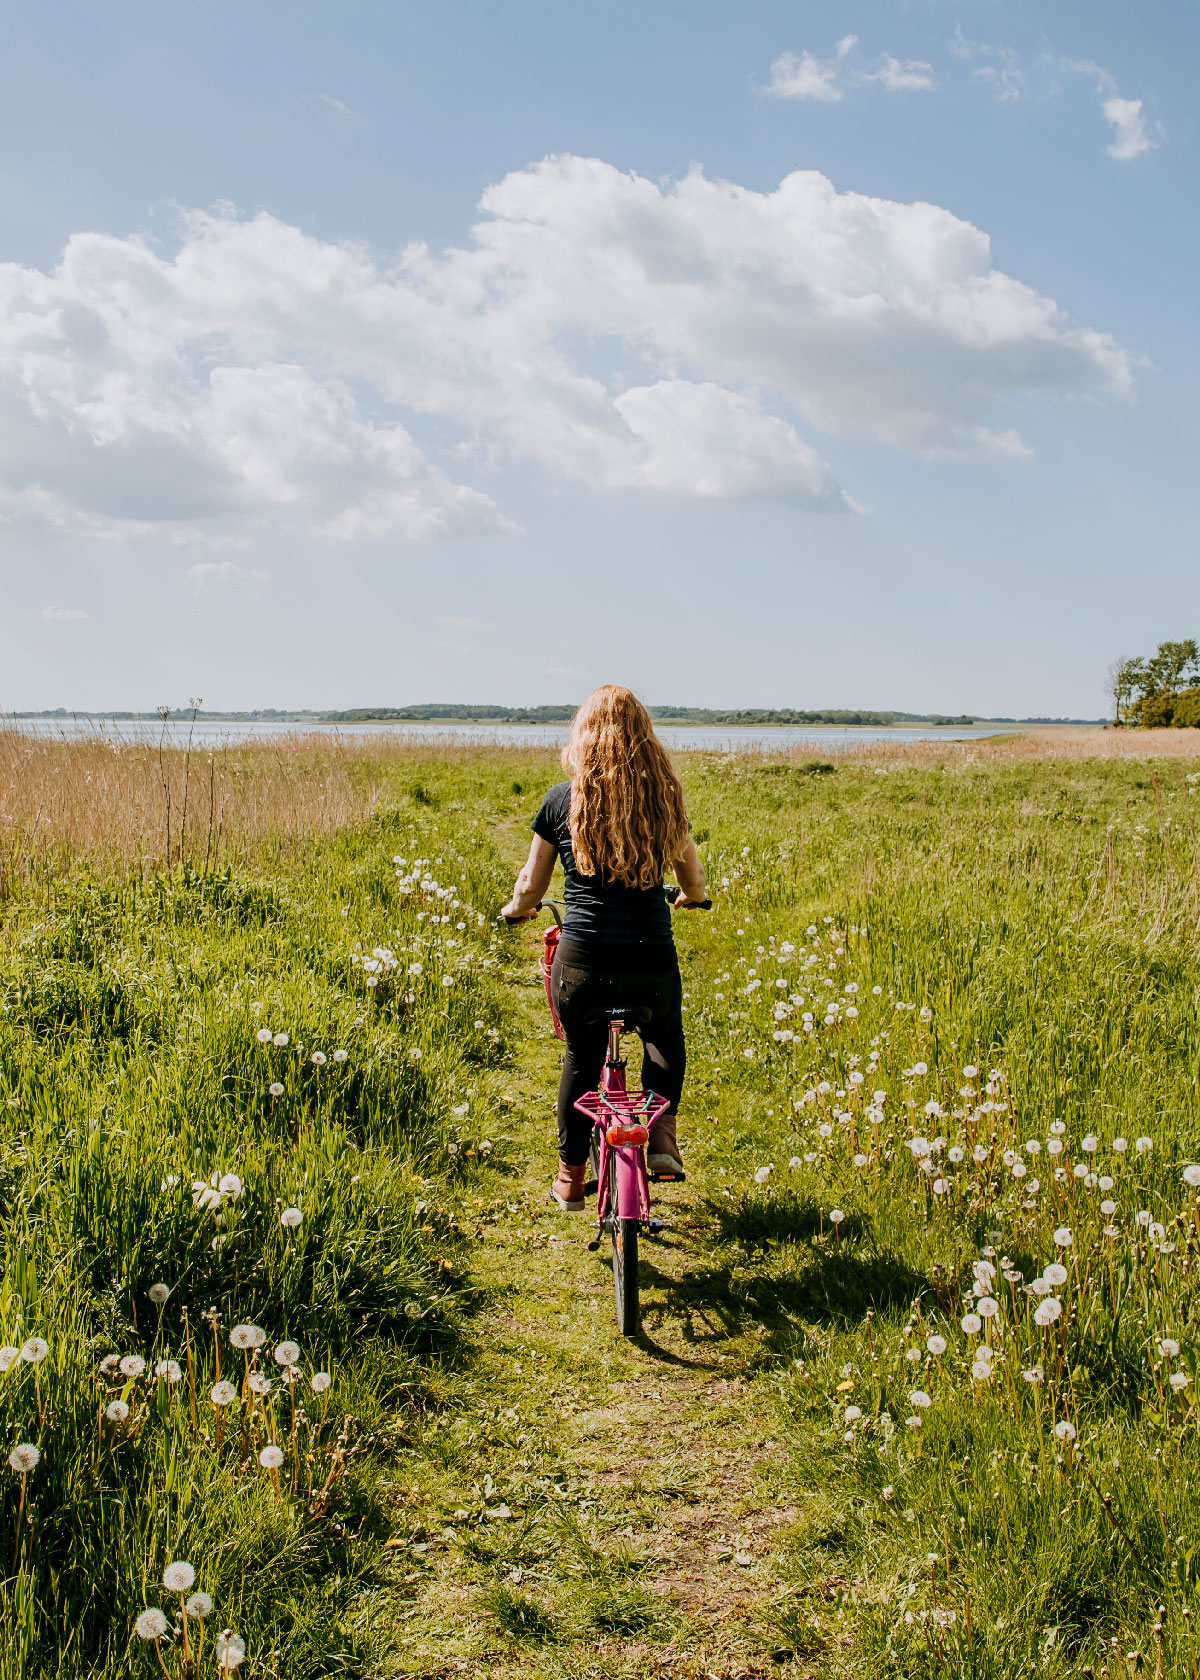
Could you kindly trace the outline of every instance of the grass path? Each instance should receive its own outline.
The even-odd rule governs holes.
[[[472,1360],[446,1381],[407,1449],[394,1551],[395,1584],[365,1608],[389,1624],[390,1674],[412,1676],[564,1677],[646,1675],[733,1677],[801,1672],[770,1626],[767,1614],[780,1592],[771,1559],[793,1516],[784,1499],[784,1455],[772,1438],[777,1410],[757,1320],[739,1319],[720,1288],[707,1289],[704,1162],[697,1108],[686,1104],[687,1186],[661,1187],[657,1200],[670,1229],[643,1247],[644,1334],[632,1343],[615,1331],[610,1268],[601,1255],[587,1252],[591,1218],[557,1214],[546,1194],[553,1163],[552,1101],[559,1058],[531,960],[512,980],[524,1037],[511,1091],[509,1177],[498,1199],[465,1204],[458,1217],[478,1221],[473,1269],[489,1303],[474,1323]]]

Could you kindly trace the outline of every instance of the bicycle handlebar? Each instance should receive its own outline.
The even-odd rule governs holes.
[[[518,926],[532,919],[543,909],[549,909],[559,929],[563,926],[561,916],[554,900],[542,900],[528,916],[518,917],[499,917],[507,926]],[[681,893],[681,889],[676,885],[664,888],[665,898],[674,907]],[[712,911],[713,905],[711,899],[707,898],[703,902],[687,904],[684,908],[688,910]]]
[[[664,889],[668,902],[674,906],[681,895],[681,889],[677,886],[673,886]],[[705,901],[687,904],[684,908],[706,911],[710,911],[713,907],[711,899],[706,897]]]

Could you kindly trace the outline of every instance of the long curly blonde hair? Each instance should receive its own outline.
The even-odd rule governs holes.
[[[574,860],[580,873],[627,887],[647,890],[661,883],[664,870],[680,857],[689,838],[683,791],[668,754],[656,738],[648,711],[630,689],[617,685],[605,685],[588,696],[576,712],[561,762],[571,778],[569,824]]]

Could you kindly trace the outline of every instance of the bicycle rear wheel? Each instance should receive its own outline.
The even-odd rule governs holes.
[[[640,1311],[638,1265],[638,1219],[619,1217],[618,1210],[615,1154],[610,1154],[608,1165],[609,1212],[612,1247],[612,1262],[617,1329],[621,1335],[635,1337],[640,1331]]]

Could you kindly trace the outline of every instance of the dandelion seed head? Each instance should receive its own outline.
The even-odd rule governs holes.
[[[981,1319],[990,1319],[996,1317],[999,1311],[999,1305],[993,1296],[983,1296],[976,1301],[976,1312]]]
[[[1044,1371],[1042,1365],[1036,1365],[1032,1367],[1024,1370],[1022,1374],[1025,1381],[1030,1384],[1041,1383],[1044,1379]]]
[[[975,1335],[982,1329],[982,1318],[974,1312],[967,1312],[960,1322],[963,1332],[968,1335]]]
[[[223,1670],[227,1672],[239,1666],[244,1659],[246,1648],[244,1639],[227,1628],[216,1636],[215,1645],[215,1655]]]
[[[1200,1164],[1190,1164],[1184,1169],[1183,1176],[1184,1181],[1190,1186],[1195,1187],[1200,1186]]]
[[[861,1408],[856,1405],[851,1405],[845,1408],[844,1420],[847,1424],[851,1424],[859,1420],[862,1416]]]
[[[991,1378],[992,1370],[990,1361],[977,1358],[971,1365],[971,1376],[978,1381],[985,1381]]]
[[[921,1357],[920,1347],[914,1346],[907,1348],[905,1356],[908,1361],[915,1364],[920,1361]]]
[[[272,1444],[264,1447],[259,1454],[259,1463],[265,1470],[277,1470],[283,1464],[284,1456],[282,1449],[276,1445]]]
[[[845,1216],[842,1210],[836,1207],[830,1210],[829,1215],[830,1223],[836,1227],[843,1221]]]
[[[186,1601],[184,1607],[186,1614],[195,1619],[204,1620],[211,1614],[213,1607],[213,1600],[209,1594],[202,1591],[196,1591]]]
[[[759,1167],[754,1174],[754,1183],[761,1184],[765,1183],[771,1174],[771,1167],[765,1165]]]
[[[183,1561],[176,1561],[167,1565],[163,1572],[162,1583],[166,1590],[177,1593],[186,1593],[193,1587],[195,1579],[195,1569],[190,1563]]]
[[[1077,1432],[1073,1424],[1066,1420],[1061,1420],[1054,1426],[1054,1433],[1058,1440],[1069,1443],[1076,1438]]]
[[[152,1607],[144,1610],[137,1617],[134,1625],[136,1636],[145,1641],[156,1641],[164,1637],[168,1630],[168,1620],[161,1610]]]
[[[1165,1337],[1159,1340],[1158,1345],[1160,1351],[1164,1356],[1172,1358],[1177,1356],[1180,1350],[1180,1346],[1177,1340],[1169,1337]]]
[[[1128,1147],[1127,1140],[1121,1136],[1114,1139],[1112,1147],[1115,1152],[1120,1153],[1125,1153]]]
[[[909,1393],[910,1404],[917,1410],[928,1409],[932,1404],[930,1395],[922,1390],[914,1390]]]
[[[147,1293],[151,1302],[157,1306],[163,1306],[169,1297],[170,1291],[168,1286],[160,1281],[151,1285]]]
[[[12,1346],[0,1347],[0,1373],[6,1372],[19,1356],[19,1350]],[[102,1361],[101,1369],[105,1368]]]
[[[312,1053],[311,1057],[311,1061],[314,1066],[320,1067],[326,1064],[327,1058],[324,1052],[317,1050]]]
[[[118,1423],[126,1421],[129,1415],[129,1407],[125,1402],[119,1399],[113,1399],[106,1408],[106,1416],[110,1422]]]
[[[1037,1307],[1034,1314],[1035,1323],[1043,1328],[1056,1321],[1062,1315],[1062,1304],[1056,1297],[1048,1296]]]
[[[210,1392],[210,1397],[214,1405],[223,1406],[230,1404],[237,1399],[237,1390],[234,1384],[223,1379],[214,1384]]]
[[[1140,1154],[1145,1154],[1150,1152],[1153,1146],[1153,1140],[1148,1136],[1139,1136],[1135,1141],[1135,1151]]]
[[[268,1088],[270,1095],[274,1098],[281,1097],[284,1093],[284,1085],[277,1081],[271,1083]]]
[[[246,1324],[239,1324],[234,1327],[229,1336],[230,1343],[239,1350],[244,1351],[263,1346],[266,1338],[265,1331],[256,1325]]]
[[[1066,1283],[1068,1276],[1067,1269],[1059,1263],[1053,1261],[1044,1268],[1043,1276],[1051,1287],[1058,1287]]]
[[[926,1346],[929,1352],[936,1357],[940,1357],[947,1351],[947,1341],[939,1334],[930,1334],[926,1340]]]
[[[1053,1234],[1053,1240],[1056,1245],[1060,1247],[1070,1247],[1073,1242],[1073,1236],[1069,1227],[1063,1226],[1056,1228]]]
[[[292,1341],[283,1341],[275,1347],[273,1355],[275,1361],[279,1364],[285,1366],[293,1366],[298,1363],[300,1356],[300,1349],[298,1344]]]
[[[264,1397],[270,1395],[273,1385],[270,1379],[262,1373],[256,1371],[251,1373],[248,1379],[248,1386],[251,1392]]]
[[[259,1042],[264,1044],[271,1043],[273,1039],[273,1035],[270,1028],[264,1026],[258,1030],[255,1036]]]
[[[179,1382],[183,1375],[181,1366],[175,1361],[167,1359],[158,1361],[155,1366],[155,1377],[163,1378],[171,1384]]]
[[[20,1356],[23,1361],[30,1364],[38,1364],[45,1360],[49,1352],[49,1344],[41,1337],[31,1337],[25,1341],[20,1350]]]
[[[274,1035],[272,1041],[275,1046],[280,1048],[288,1046],[289,1041],[289,1036],[285,1033],[281,1032]]]
[[[1169,1382],[1171,1389],[1176,1392],[1180,1392],[1189,1385],[1190,1379],[1183,1371],[1177,1371],[1170,1375]]]
[[[33,1443],[25,1442],[14,1446],[9,1455],[8,1460],[11,1469],[18,1474],[25,1475],[31,1472],[37,1465],[40,1459],[40,1449]]]
[[[296,1229],[302,1224],[302,1210],[297,1207],[287,1207],[280,1213],[280,1225],[286,1229]]]
[[[330,1373],[319,1371],[312,1374],[309,1382],[313,1392],[320,1393],[325,1391],[330,1387],[331,1381]]]

